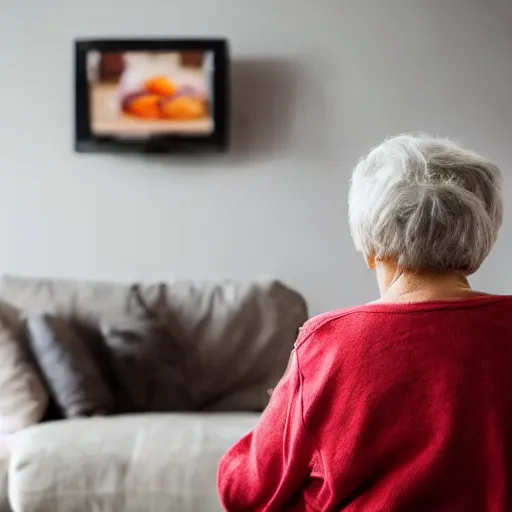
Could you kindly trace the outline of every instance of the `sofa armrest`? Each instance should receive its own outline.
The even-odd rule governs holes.
[[[10,459],[13,440],[13,435],[0,435],[0,512],[11,512],[8,496],[8,472]]]

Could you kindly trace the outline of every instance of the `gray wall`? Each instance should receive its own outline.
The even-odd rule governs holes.
[[[141,1],[111,0],[1,0],[0,11],[0,243],[0,270],[22,274],[121,280],[178,277],[219,278],[276,275],[304,292],[314,312],[374,299],[377,287],[352,246],[346,222],[346,200],[350,171],[357,158],[386,135],[413,129],[451,136],[498,161],[508,176],[512,153],[512,3],[508,0],[386,0],[145,0]],[[234,149],[228,156],[172,159],[114,156],[79,156],[72,152],[72,39],[79,36],[140,36],[217,35],[230,37],[234,56]],[[512,224],[507,220],[497,249],[475,280],[478,286],[497,292],[512,291],[512,273],[508,271]]]

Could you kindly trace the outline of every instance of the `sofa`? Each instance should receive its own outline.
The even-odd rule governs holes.
[[[307,319],[306,303],[300,294],[275,280],[256,280],[249,282],[200,283],[184,281],[150,284],[99,283],[2,276],[0,280],[0,308],[4,319],[8,317],[18,352],[17,369],[21,352],[40,380],[42,390],[25,376],[24,386],[14,385],[14,377],[2,377],[6,383],[0,390],[0,425],[5,429],[0,434],[0,512],[84,512],[89,511],[212,512],[221,510],[216,492],[216,471],[218,460],[227,449],[254,426],[268,401],[267,390],[274,387],[284,372],[299,328]],[[95,408],[81,399],[82,385],[96,370],[81,376],[70,385],[63,384],[63,370],[75,364],[66,352],[71,346],[60,346],[56,357],[45,338],[35,344],[30,326],[49,316],[86,328],[82,331],[84,343],[106,343],[109,350],[124,350],[120,367],[127,389],[134,391],[127,402],[118,400],[122,393]],[[111,325],[133,325],[126,319],[138,321],[142,318],[157,324],[179,341],[179,354],[185,354],[186,370],[178,372],[181,380],[167,380],[178,371],[159,368],[169,359],[166,353],[168,345],[157,345],[161,350],[155,359],[155,350],[146,353],[143,366],[137,358],[139,353],[154,337],[135,336],[130,328],[112,329]],[[26,408],[26,398],[12,401],[6,394],[9,389],[27,393],[28,388],[35,393]],[[96,359],[103,353],[87,348]],[[95,388],[95,401],[102,394]]]

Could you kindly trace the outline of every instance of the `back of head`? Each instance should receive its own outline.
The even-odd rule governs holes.
[[[501,172],[494,164],[475,153],[464,149],[450,141],[423,135],[401,135],[387,140],[372,150],[357,166],[354,171],[349,199],[349,216],[352,235],[357,249],[378,259],[391,259],[404,269],[415,271],[426,269],[441,271],[459,271],[469,275],[478,269],[491,250],[502,222],[503,210],[501,191]]]

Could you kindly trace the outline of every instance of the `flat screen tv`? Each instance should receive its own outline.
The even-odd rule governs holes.
[[[111,152],[134,151],[166,153],[179,153],[227,150],[229,134],[229,51],[227,41],[222,39],[117,40],[80,40],[75,43],[76,138],[75,147],[78,152]]]

